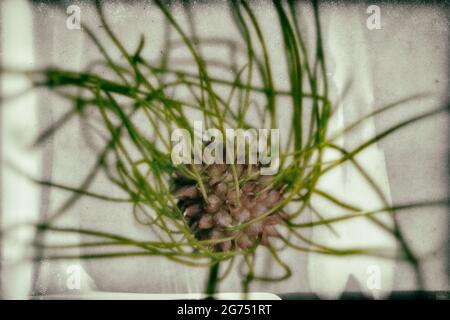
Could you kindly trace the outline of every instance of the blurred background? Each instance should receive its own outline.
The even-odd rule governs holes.
[[[320,7],[331,94],[341,107],[335,125],[339,129],[376,109],[394,101],[420,93],[428,93],[427,98],[415,100],[366,122],[361,128],[344,137],[342,144],[348,148],[405,119],[448,104],[449,36],[448,5],[378,3],[380,26],[367,22],[377,10],[368,9],[371,3],[339,4],[324,1]],[[83,122],[73,118],[36,150],[29,145],[39,133],[64,117],[70,107],[68,102],[45,91],[31,91],[13,100],[5,98],[28,88],[29,82],[22,77],[2,76],[0,101],[1,157],[0,223],[3,229],[25,222],[41,222],[69,196],[67,192],[37,185],[10,169],[5,163],[13,163],[33,176],[75,186],[83,181],[96,160],[92,151],[96,146],[86,133]],[[202,293],[207,270],[187,268],[157,257],[80,261],[23,261],[31,251],[27,243],[35,236],[31,230],[22,230],[10,238],[1,237],[1,298],[58,297],[125,297],[129,294],[155,294],[161,297],[176,293]],[[35,69],[53,65],[80,72],[101,56],[82,28],[73,25],[73,14],[79,9],[81,21],[89,25],[108,49],[113,47],[100,23],[93,4],[88,1],[43,1],[5,0],[0,3],[0,65],[6,68]],[[449,121],[447,113],[441,113],[400,130],[363,154],[361,159],[389,195],[392,204],[447,199],[449,194]],[[273,283],[255,283],[251,291],[272,293],[285,298],[303,298],[308,297],[339,298],[345,292],[379,298],[388,297],[391,293],[412,292],[417,289],[412,268],[401,262],[365,257],[326,257],[285,250],[283,254],[293,268],[294,274],[288,281]],[[400,226],[415,253],[421,257],[425,289],[441,298],[450,298],[450,260],[449,207],[441,206],[415,209],[399,214]],[[150,1],[105,1],[104,11],[111,26],[126,48],[136,48],[142,33],[147,41],[142,55],[154,61],[170,56],[173,67],[183,68],[186,50],[177,45],[170,54],[162,50],[166,41],[179,42],[178,34],[170,30],[160,11]],[[195,34],[205,55],[240,66],[245,65],[245,45],[225,1],[178,2],[168,3],[181,25]],[[148,238],[148,231],[134,221],[127,205],[82,198],[72,206],[59,222],[63,224]],[[289,88],[281,34],[275,10],[269,1],[251,1],[268,44],[276,88]],[[309,231],[307,237],[330,244],[372,244],[395,248],[395,242],[374,227],[359,220],[339,227],[343,238],[336,239],[322,229]],[[322,183],[355,203],[376,205],[376,201],[361,186],[354,170],[344,165],[336,176],[326,178]],[[299,3],[299,20],[311,45],[315,41],[311,4]],[[100,174],[93,182],[91,189],[112,195],[116,192]],[[219,289],[225,292],[239,292],[241,283],[236,272]],[[270,273],[271,263],[262,253],[260,267]],[[376,272],[380,277],[380,286],[370,287],[370,278]],[[277,116],[281,124],[291,122],[289,113]],[[80,235],[64,235],[64,241],[80,241]],[[211,72],[219,78],[230,76],[219,69]],[[111,55],[119,59],[120,53],[111,48]]]

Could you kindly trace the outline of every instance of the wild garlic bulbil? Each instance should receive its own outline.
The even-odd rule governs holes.
[[[204,187],[206,191],[206,200],[196,180],[178,172],[175,181],[176,188],[172,194],[179,199],[178,204],[183,213],[185,219],[197,239],[202,240],[212,240],[214,250],[221,251],[228,251],[236,248],[247,249],[259,244],[268,245],[270,237],[278,237],[277,225],[281,224],[286,216],[284,212],[275,210],[272,214],[266,214],[282,200],[282,187],[273,186],[273,176],[266,176],[260,175],[259,166],[255,165],[235,165],[236,174],[239,180],[239,187],[234,183],[232,166],[224,164],[214,164],[208,166],[198,165],[198,170],[201,174]],[[261,215],[268,215],[260,220],[252,221]]]

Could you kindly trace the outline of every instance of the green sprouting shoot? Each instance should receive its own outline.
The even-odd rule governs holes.
[[[84,24],[83,29],[99,50],[100,57],[82,72],[67,70],[58,67],[41,70],[23,71],[3,69],[2,73],[20,73],[30,78],[34,88],[43,88],[71,102],[73,107],[50,127],[37,137],[33,146],[37,148],[72,119],[79,116],[104,142],[103,148],[98,151],[96,163],[86,174],[83,182],[77,186],[64,185],[54,181],[42,181],[29,177],[36,183],[70,192],[71,196],[49,215],[48,220],[37,226],[38,232],[73,233],[96,237],[96,241],[62,245],[36,241],[31,245],[46,249],[46,254],[34,259],[96,259],[138,256],[162,256],[189,267],[211,268],[205,292],[212,296],[218,289],[218,285],[234,268],[242,275],[243,293],[249,292],[252,281],[282,281],[292,276],[291,268],[278,253],[288,247],[299,252],[339,256],[370,255],[390,259],[404,259],[416,269],[418,286],[422,284],[419,259],[408,245],[396,222],[396,213],[416,207],[446,205],[447,201],[418,203],[391,206],[379,186],[356,159],[358,154],[402,127],[447,109],[441,109],[406,120],[376,135],[353,150],[346,150],[334,143],[336,139],[379,114],[422,96],[409,97],[377,109],[333,136],[326,135],[335,110],[328,92],[326,59],[322,45],[319,6],[313,1],[316,41],[312,56],[305,42],[305,35],[299,25],[296,2],[273,1],[273,9],[278,17],[289,82],[289,90],[281,90],[275,87],[270,56],[265,37],[251,3],[231,0],[230,10],[244,43],[245,65],[237,65],[232,61],[218,62],[205,59],[200,50],[203,41],[196,34],[194,21],[190,21],[190,30],[183,29],[169,8],[159,0],[154,2],[165,18],[166,32],[177,33],[182,43],[166,42],[162,61],[152,62],[141,55],[146,44],[143,36],[135,50],[127,50],[108,24],[99,2],[96,6],[103,28],[123,59],[114,60],[90,28]],[[183,128],[193,133],[188,114],[193,110],[201,112],[205,123],[224,132],[225,128],[254,128],[250,114],[259,114],[259,128],[274,128],[278,126],[276,113],[279,108],[290,108],[292,120],[285,146],[281,152],[281,167],[272,184],[283,186],[283,200],[263,214],[231,229],[238,231],[281,210],[287,215],[282,227],[286,232],[275,245],[220,251],[212,250],[213,245],[232,239],[198,240],[187,224],[173,194],[173,174],[178,171],[193,179],[205,194],[203,173],[195,166],[174,166],[170,158],[171,146],[170,134],[174,128]],[[130,217],[145,226],[159,240],[149,242],[122,235],[58,225],[58,220],[83,196],[103,201],[129,203]],[[368,220],[396,239],[401,250],[400,255],[378,248],[334,248],[309,240],[303,232],[307,229],[325,226],[336,235],[335,224],[358,218]],[[318,188],[318,182],[322,176],[346,162],[352,164],[382,201],[383,207],[368,211],[351,205]],[[282,273],[274,278],[256,274],[255,263],[259,250],[267,250]],[[196,72],[179,70],[170,63],[169,51],[176,45],[184,46],[190,54],[190,64],[196,67]],[[116,198],[93,191],[90,186],[101,171],[112,184],[123,191],[124,197]],[[314,195],[348,212],[328,220],[310,201]],[[232,81],[209,76],[210,67],[220,67],[234,72]],[[324,162],[322,154],[327,149],[337,150],[342,156],[333,162]],[[299,222],[297,218],[309,209],[316,217],[310,222]],[[176,88],[183,88],[191,96],[182,98],[174,94]],[[256,95],[267,101],[263,107],[251,102]],[[233,167],[233,180],[238,193],[241,183]],[[88,253],[72,254],[68,250],[81,247]],[[109,77],[95,72],[96,67],[109,70]],[[290,105],[278,103],[280,97],[290,97]],[[117,251],[99,252],[104,247],[123,248]],[[380,215],[392,217],[393,224],[386,224]],[[220,44],[235,48],[236,44],[224,39]],[[291,203],[297,204],[295,211],[286,207]],[[142,130],[143,126],[151,128],[152,134]],[[254,83],[258,75],[263,83]],[[220,88],[228,88],[226,96]]]

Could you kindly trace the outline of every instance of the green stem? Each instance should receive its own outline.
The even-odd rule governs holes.
[[[210,267],[208,280],[206,289],[207,299],[213,299],[216,291],[218,280],[219,269],[220,263],[216,262]]]

